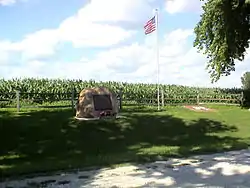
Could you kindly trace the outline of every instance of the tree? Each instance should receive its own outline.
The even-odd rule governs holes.
[[[241,106],[244,107],[248,107],[249,109],[250,105],[250,72],[245,72],[241,78],[241,80],[243,87],[243,94],[241,102]]]
[[[250,90],[250,72],[245,72],[241,78],[241,80],[243,87],[244,90]]]
[[[212,83],[218,81],[221,76],[228,76],[233,71],[235,71],[235,60],[243,61],[245,56],[246,50],[249,46],[250,32],[250,0],[205,0],[203,7],[202,7],[204,11],[199,22],[197,24],[194,30],[195,34],[194,47],[197,47],[198,51],[203,53],[208,57],[207,68],[209,71]]]

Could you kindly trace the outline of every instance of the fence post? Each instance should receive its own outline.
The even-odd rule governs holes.
[[[162,100],[161,98],[162,102],[162,107],[164,107],[164,90],[162,88],[161,93],[162,91],[161,96]]]
[[[20,91],[17,90],[16,92],[16,96],[17,108],[17,112],[20,112]]]
[[[198,93],[197,98],[197,105],[201,104],[200,103],[199,97],[200,98]]]
[[[74,112],[74,94],[75,96],[74,88],[72,88],[71,97],[71,104],[73,112]]]
[[[241,102],[240,106],[243,107],[244,105],[244,92],[242,91],[241,93],[240,104]]]
[[[122,109],[122,89],[120,87],[119,94],[119,101],[120,99],[119,105],[121,111]]]

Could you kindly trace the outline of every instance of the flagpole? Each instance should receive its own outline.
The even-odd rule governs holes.
[[[160,95],[159,80],[159,75],[160,71],[159,64],[159,41],[158,34],[159,36],[158,27],[159,22],[158,15],[158,10],[156,7],[155,11],[156,27],[156,55],[157,71],[157,98],[158,112],[160,109]]]

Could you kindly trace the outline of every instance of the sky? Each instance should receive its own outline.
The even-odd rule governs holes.
[[[193,47],[194,35],[193,29],[200,18],[202,3],[198,0],[98,0],[0,0],[0,77],[5,79],[31,77],[38,78],[48,78],[75,79],[103,81],[114,81],[150,83],[157,83],[156,32],[145,36],[143,26],[154,14],[154,9],[159,8],[159,30],[158,40],[160,69],[159,74],[159,80],[161,84],[171,84],[207,87],[242,87],[240,78],[245,71],[249,71],[249,62],[250,56],[246,56],[245,61],[236,63],[236,71],[229,76],[223,77],[216,83],[212,84],[209,74],[206,69],[207,58]]]

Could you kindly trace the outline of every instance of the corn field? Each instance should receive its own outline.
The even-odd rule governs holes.
[[[111,89],[117,92],[122,91],[122,97],[124,101],[134,101],[139,103],[151,101],[156,102],[157,98],[157,84],[137,84],[118,82],[96,82],[92,80],[89,81],[77,80],[49,79],[34,79],[31,78],[27,79],[16,79],[8,80],[0,79],[0,100],[7,100],[16,98],[16,90],[20,91],[22,99],[30,100],[34,100],[39,99],[43,101],[59,101],[63,99],[70,99],[73,92],[76,98],[78,94],[82,89],[95,86],[103,86]],[[164,103],[192,103],[197,101],[197,95],[199,98],[199,102],[216,102],[239,103],[240,98],[242,90],[235,88],[230,89],[210,88],[189,87],[185,86],[169,85],[160,85],[161,90],[164,94]]]

